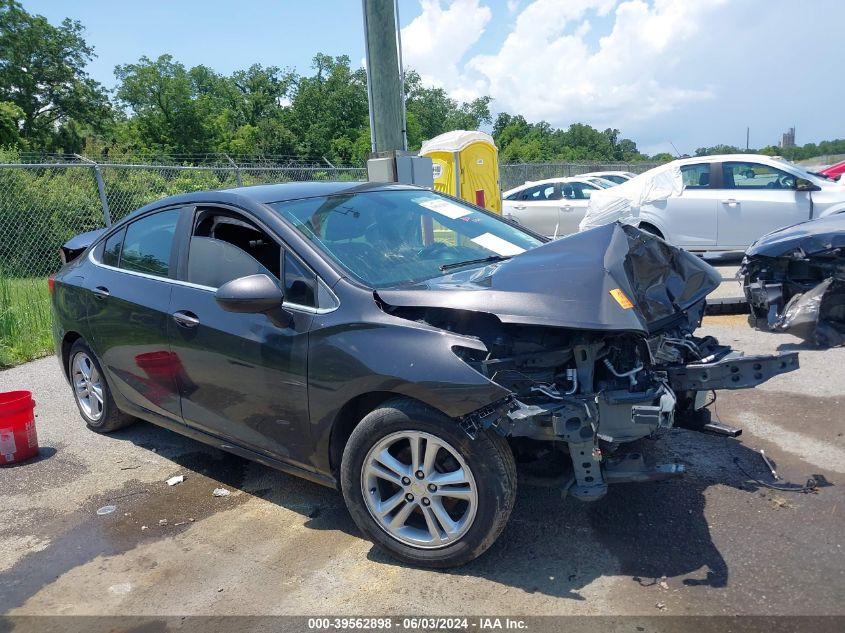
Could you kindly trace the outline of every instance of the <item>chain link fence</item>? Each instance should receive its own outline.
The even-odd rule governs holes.
[[[264,159],[236,162],[227,156],[210,155],[201,159],[184,157],[184,164],[172,164],[181,161],[181,157],[170,157],[171,164],[165,164],[167,157],[143,159],[155,164],[144,164],[125,159],[119,163],[98,158],[97,162],[79,156],[35,157],[42,162],[20,162],[0,164],[0,274],[12,277],[45,277],[59,268],[58,247],[75,235],[99,228],[121,219],[137,208],[162,197],[200,190],[217,189],[257,184],[312,180],[333,181],[364,181],[367,177],[366,168],[313,163],[301,163]],[[501,189],[506,190],[530,180],[576,175],[590,171],[615,170],[641,172],[655,165],[645,163],[623,164],[540,163],[500,165]],[[18,155],[17,161],[28,159]]]
[[[0,273],[12,277],[43,277],[58,270],[58,247],[75,235],[118,221],[139,207],[163,197],[199,190],[220,189],[246,185],[311,180],[366,181],[366,169],[360,167],[260,165],[215,166],[106,164],[79,161],[74,163],[0,164]]]

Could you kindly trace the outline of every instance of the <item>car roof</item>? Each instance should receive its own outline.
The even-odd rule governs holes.
[[[120,223],[153,209],[182,204],[232,204],[236,206],[246,204],[267,204],[307,198],[372,191],[401,190],[426,190],[420,187],[395,183],[371,182],[306,181],[255,185],[224,189],[195,191],[156,200],[128,214]]]
[[[695,164],[704,162],[708,163],[717,162],[757,162],[774,166],[783,165],[786,161],[783,159],[761,154],[724,154],[722,155],[713,155],[683,158],[673,161],[681,165]]]
[[[303,181],[305,182],[294,182],[256,185],[239,187],[222,190],[223,192],[235,194],[263,204],[315,197],[329,196],[338,194],[391,189],[413,189],[418,187],[393,183],[375,182]]]

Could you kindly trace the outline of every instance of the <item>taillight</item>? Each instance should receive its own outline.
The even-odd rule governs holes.
[[[50,294],[52,294],[54,289],[55,281],[55,276],[51,274],[48,278],[48,289]]]

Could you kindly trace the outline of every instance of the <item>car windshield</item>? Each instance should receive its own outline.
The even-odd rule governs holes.
[[[393,190],[360,192],[273,203],[268,205],[279,213],[320,250],[359,280],[373,288],[396,286],[425,280],[443,275],[445,270],[460,270],[464,261],[467,268],[516,255],[541,244],[541,240],[493,216],[468,205],[433,192],[420,190]]]

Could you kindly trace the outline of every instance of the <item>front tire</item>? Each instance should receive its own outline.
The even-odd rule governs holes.
[[[100,433],[108,433],[124,427],[132,423],[134,419],[118,409],[112,396],[104,374],[98,360],[83,339],[78,339],[71,348],[68,363],[68,372],[75,401],[81,415],[89,428]]]
[[[424,567],[443,568],[461,565],[474,559],[490,547],[504,528],[514,504],[517,480],[513,455],[507,442],[495,432],[479,432],[475,440],[468,437],[452,419],[418,402],[398,397],[368,414],[353,431],[344,451],[341,467],[341,483],[345,501],[356,524],[373,541],[403,562]]]

